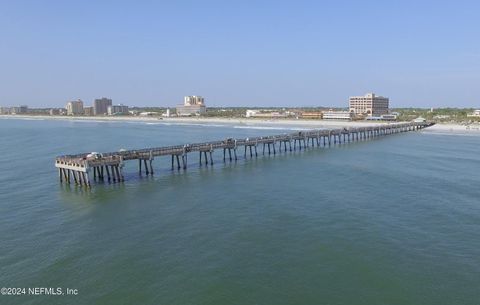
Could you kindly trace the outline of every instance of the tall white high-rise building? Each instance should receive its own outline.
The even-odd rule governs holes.
[[[200,96],[185,96],[184,99],[184,106],[200,105],[204,105],[204,98]]]

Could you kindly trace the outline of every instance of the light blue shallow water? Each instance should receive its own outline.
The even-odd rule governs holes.
[[[127,181],[120,185],[97,185],[90,191],[60,185],[52,160],[58,154],[146,147],[216,139],[282,133],[286,130],[237,128],[233,126],[201,126],[134,123],[47,121],[0,119],[0,287],[66,287],[79,289],[78,296],[0,296],[0,304],[456,304],[476,304],[480,298],[480,136],[438,135],[427,131],[403,134],[327,149],[318,149],[224,164],[218,151],[214,168],[198,167],[198,155],[192,154],[187,172],[169,171],[169,158],[158,159],[153,163],[156,171],[154,178],[139,178],[133,163],[125,169]]]

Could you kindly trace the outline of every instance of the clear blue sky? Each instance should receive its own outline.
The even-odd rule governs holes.
[[[90,104],[95,97],[110,96],[115,102],[131,105],[172,106],[182,101],[184,95],[203,95],[209,106],[345,106],[349,96],[373,92],[390,97],[391,106],[430,106],[480,107],[480,5],[478,1],[274,1],[14,1],[0,0],[0,105],[62,106],[69,100],[79,98]]]

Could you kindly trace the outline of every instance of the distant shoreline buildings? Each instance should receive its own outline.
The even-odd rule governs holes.
[[[128,106],[122,104],[116,105],[112,105],[112,99],[103,97],[95,100],[94,99],[93,106],[84,106],[83,101],[79,99],[75,101],[71,101],[66,104],[66,112],[61,109],[51,109],[50,112],[51,115],[63,115],[64,112],[69,116],[105,116],[126,115],[130,114]]]
[[[389,114],[389,99],[385,97],[375,95],[374,93],[368,93],[363,96],[353,96],[349,98],[349,106],[348,110],[335,110],[331,109],[319,112],[313,112],[303,111],[297,112],[287,111],[283,112],[273,111],[257,110],[247,109],[245,116],[248,118],[275,118],[288,117],[305,118],[331,120],[359,120],[363,119],[372,120],[395,120],[397,115]]]
[[[20,105],[22,106],[6,107],[0,107],[0,114],[26,114],[30,111],[29,110],[28,106],[24,105]]]
[[[185,96],[183,105],[178,105],[176,108],[176,112],[178,116],[184,116],[201,115],[206,113],[206,106],[204,100],[204,98],[200,96]]]
[[[389,114],[389,99],[385,97],[375,95],[374,93],[368,93],[363,96],[353,96],[349,97],[349,101],[348,110],[335,109],[330,109],[321,111],[295,110],[275,110],[247,109],[245,113],[245,118],[287,118],[289,117],[311,119],[340,120],[396,120],[396,114]],[[112,99],[105,97],[94,99],[92,106],[85,106],[84,102],[80,99],[74,101],[70,101],[66,104],[65,109],[50,109],[48,114],[53,115],[84,116],[113,116],[122,115],[159,116],[166,117],[177,116],[181,117],[186,116],[199,116],[207,114],[207,108],[205,104],[205,99],[201,96],[194,95],[190,96],[185,96],[182,104],[175,106],[176,113],[171,113],[169,108],[164,113],[151,111],[146,111],[142,112],[135,109],[129,110],[128,106],[122,104],[114,105]],[[8,108],[0,108],[0,113],[5,114],[18,114],[27,113],[29,107],[25,106]]]
[[[340,120],[394,121],[398,119],[409,120],[418,117],[420,112],[426,119],[441,120],[457,120],[460,116],[465,122],[480,120],[480,110],[471,109],[452,114],[447,110],[432,114],[434,110],[433,108],[427,113],[413,109],[404,109],[401,114],[397,112],[391,112],[389,106],[389,98],[377,95],[373,93],[368,93],[362,96],[350,96],[348,100],[348,107],[340,108],[312,107],[298,107],[286,108],[272,107],[263,109],[259,108],[247,109],[243,107],[210,108],[207,115],[214,117],[250,118],[271,119],[285,119]],[[111,98],[104,97],[94,99],[92,105],[87,105],[80,99],[70,101],[66,103],[65,108],[30,108],[25,105],[10,107],[0,107],[0,115],[40,115],[63,116],[83,116],[87,117],[98,116],[132,116],[165,118],[172,117],[203,116],[207,114],[207,110],[204,97],[195,95],[184,97],[183,104],[178,105],[173,109],[162,107],[131,107],[121,104],[114,104]]]
[[[44,113],[53,116],[61,115],[72,116],[117,116],[121,115],[148,116],[160,116],[164,117],[181,116],[204,115],[207,111],[204,98],[200,96],[184,96],[184,104],[176,106],[176,113],[171,113],[170,108],[166,109],[166,112],[144,111],[139,111],[137,107],[131,110],[128,105],[120,104],[114,105],[112,99],[105,97],[94,99],[92,106],[86,106],[84,102],[80,99],[69,101],[66,103],[65,108],[56,108],[38,109],[35,111],[30,112],[27,106],[11,107],[0,107],[0,114],[35,114]]]

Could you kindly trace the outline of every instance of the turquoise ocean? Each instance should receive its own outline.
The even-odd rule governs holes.
[[[0,119],[0,287],[55,287],[77,289],[78,295],[0,295],[0,304],[261,304],[422,304],[480,304],[480,135],[438,133],[426,130],[401,134],[327,148],[317,148],[244,160],[242,151],[239,161],[223,163],[222,151],[215,152],[215,166],[199,166],[197,153],[190,156],[188,170],[171,171],[169,157],[154,159],[154,177],[139,177],[135,161],[125,167],[126,182],[119,184],[97,184],[91,190],[60,184],[53,157],[63,154],[97,151],[101,152],[215,140],[230,137],[246,137],[290,132],[288,128],[222,124],[170,124],[162,123]]]

